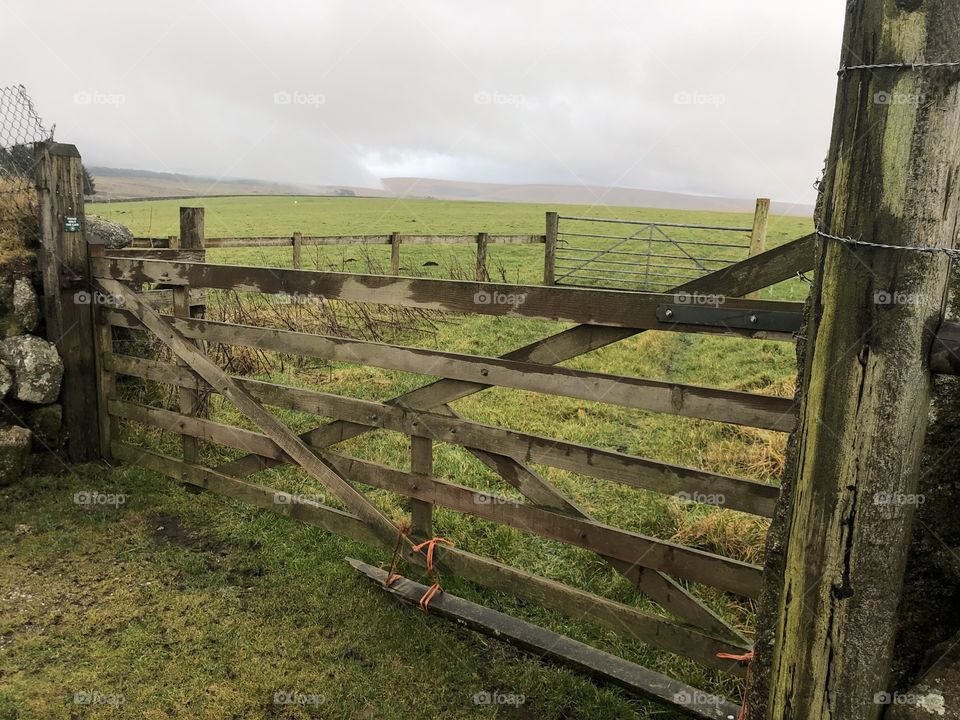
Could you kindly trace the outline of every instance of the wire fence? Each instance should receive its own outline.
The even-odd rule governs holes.
[[[679,285],[743,260],[750,253],[752,228],[571,216],[559,216],[555,265],[557,285],[655,291]]]
[[[0,181],[3,185],[2,190],[10,192],[25,186],[32,188],[34,159],[33,143],[45,140],[52,135],[46,129],[23,85],[0,87]]]
[[[52,128],[49,133],[44,125],[23,85],[0,87],[0,254],[6,258],[14,258],[37,243],[39,232],[37,221],[36,194],[34,183],[34,143],[46,140],[52,136]]]

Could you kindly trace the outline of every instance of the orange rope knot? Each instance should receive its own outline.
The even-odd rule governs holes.
[[[453,542],[441,537],[435,537],[429,540],[411,547],[413,552],[420,552],[426,547],[426,564],[428,572],[434,578],[434,582],[427,590],[421,598],[418,604],[423,612],[428,612],[428,606],[435,596],[442,591],[439,581],[434,576],[434,553],[437,543],[442,543],[453,547]]]
[[[736,661],[742,665],[746,665],[754,659],[754,652],[750,651],[744,654],[736,654],[719,652],[714,655],[720,659],[727,659]],[[748,697],[746,692],[745,692],[737,720],[744,720],[745,718]]]
[[[754,659],[754,651],[750,651],[744,654],[735,654],[720,652],[715,655],[718,659],[726,659],[733,660],[745,665]]]
[[[420,552],[425,546],[427,549],[426,556],[427,572],[433,572],[434,568],[433,561],[435,548],[437,543],[443,543],[449,546],[453,546],[453,542],[441,537],[434,537],[434,538],[419,544],[412,547],[412,552]]]

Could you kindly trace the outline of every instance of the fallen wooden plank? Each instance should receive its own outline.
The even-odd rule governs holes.
[[[429,612],[437,616],[452,619],[470,629],[509,643],[529,652],[588,674],[598,682],[615,685],[643,698],[669,707],[690,717],[706,720],[731,720],[737,717],[740,708],[724,698],[709,694],[661,674],[546,629],[442,591],[430,602]],[[389,587],[385,587],[386,572],[355,559],[346,558],[351,565],[386,591],[408,604],[417,604],[428,589],[425,585],[401,577]]]

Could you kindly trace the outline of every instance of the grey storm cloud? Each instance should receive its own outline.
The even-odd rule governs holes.
[[[379,177],[414,176],[476,181],[608,185],[746,197],[764,195],[787,201],[808,202],[828,144],[843,19],[842,5],[832,0],[760,3],[755,0],[649,2],[398,0],[263,2],[170,1],[152,4],[99,0],[79,8],[74,2],[0,2],[4,42],[0,47],[0,85],[24,82],[47,123],[57,123],[57,139],[77,144],[89,164],[315,184],[378,186]]]

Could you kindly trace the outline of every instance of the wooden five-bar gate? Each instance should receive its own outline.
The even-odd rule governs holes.
[[[651,329],[789,340],[800,325],[800,304],[733,299],[792,277],[812,264],[812,238],[807,237],[698,279],[666,295],[221,265],[177,259],[128,258],[91,245],[88,274],[93,287],[113,300],[96,308],[99,426],[102,456],[138,466],[392,551],[399,543],[411,563],[423,565],[424,556],[411,550],[412,544],[432,536],[432,509],[437,505],[595,552],[671,616],[664,618],[454,547],[437,547],[437,562],[446,572],[592,622],[712,668],[743,676],[744,665],[728,658],[750,652],[750,641],[698,599],[686,584],[697,583],[750,599],[759,595],[762,567],[600,523],[527,465],[533,463],[656,492],[693,498],[724,496],[726,508],[770,518],[779,488],[763,483],[473,421],[450,408],[452,402],[491,387],[505,387],[789,433],[797,415],[791,399],[564,368],[557,364]],[[297,294],[317,298],[576,323],[573,327],[496,358],[227,323],[196,317],[196,291],[208,289]],[[216,342],[428,375],[442,378],[381,403],[230,375],[203,351]],[[473,489],[432,475],[432,444],[442,442],[465,448],[525,497],[525,503]],[[632,665],[637,674],[620,683],[696,717],[726,717],[734,706]],[[380,427],[410,436],[410,471],[340,454],[335,445]],[[250,478],[263,468],[290,463],[298,466],[346,507],[344,511],[298,495],[281,493]],[[179,389],[179,411],[130,402],[115,393],[118,375],[165,383]],[[183,435],[182,458],[125,443],[118,426],[121,419]],[[172,351],[178,365],[118,352],[112,336],[117,327],[144,330]],[[409,498],[412,530],[406,534],[356,486],[385,489]],[[258,429],[244,429],[201,417],[199,396],[218,392]],[[292,432],[267,405],[336,419],[303,434]],[[198,461],[197,440],[249,453],[219,467],[206,467]],[[161,315],[141,290],[156,285],[173,287],[173,315]],[[721,307],[693,308],[683,297],[707,294],[730,296]],[[195,209],[184,209],[185,246],[197,225]],[[441,597],[437,605],[442,612],[458,599]],[[523,298],[507,305],[484,299]]]

